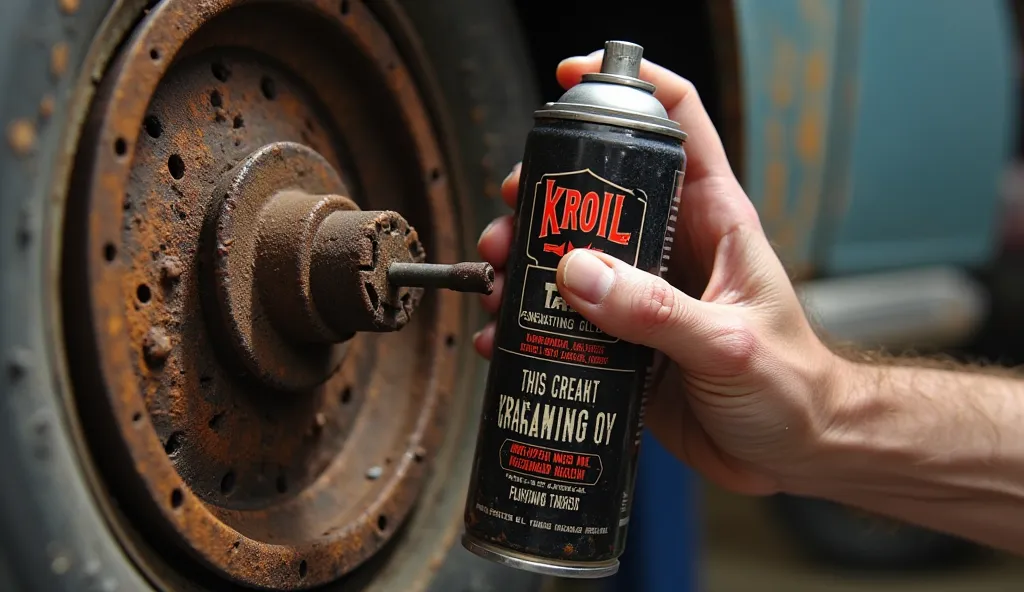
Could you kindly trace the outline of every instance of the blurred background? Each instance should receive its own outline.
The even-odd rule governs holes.
[[[416,227],[429,258],[445,262],[478,258],[475,242],[485,223],[505,212],[497,187],[521,154],[534,108],[561,95],[553,70],[564,57],[592,52],[611,38],[640,43],[647,57],[693,80],[723,138],[729,157],[816,322],[834,338],[868,347],[1014,365],[1024,362],[1024,139],[1021,133],[1021,46],[1024,0],[253,0],[1,0],[0,13],[0,121],[7,136],[0,148],[0,345],[6,368],[0,380],[0,590],[237,590],[238,586],[368,592],[520,592],[569,590],[671,592],[995,592],[1024,590],[1024,560],[822,501],[790,497],[746,498],[711,488],[646,438],[623,571],[607,582],[551,581],[471,557],[457,542],[487,365],[472,350],[471,335],[486,319],[475,297],[431,292],[407,327],[397,333],[362,331],[337,348],[339,365],[284,396],[272,378],[314,358],[276,326],[265,326],[270,366],[236,355],[252,343],[224,343],[225,296],[204,283],[202,227],[220,202],[213,189],[272,144],[298,143],[362,209],[398,211]],[[311,182],[300,166],[272,172],[282,184]],[[247,331],[264,317],[254,314],[230,319]],[[325,361],[337,343],[315,343]]]

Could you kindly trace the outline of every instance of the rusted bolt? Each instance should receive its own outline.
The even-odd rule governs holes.
[[[69,15],[74,13],[78,10],[79,6],[79,0],[59,0],[59,4],[60,8],[64,13]]]
[[[164,330],[158,327],[153,327],[147,333],[143,341],[144,354],[148,362],[152,364],[161,364],[170,355],[172,348],[172,344],[170,339]]]
[[[462,292],[475,292],[489,295],[493,291],[494,271],[490,264],[475,262],[464,262],[453,264],[404,263],[392,263],[388,270],[388,278],[391,283],[397,286],[431,288],[442,288]]]

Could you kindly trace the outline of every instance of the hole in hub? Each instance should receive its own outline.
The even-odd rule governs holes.
[[[372,283],[368,282],[364,284],[371,308],[375,310],[379,309],[380,301],[379,296],[375,288]]]
[[[229,79],[231,72],[229,68],[220,61],[211,63],[211,70],[214,77],[221,82],[225,82]]]
[[[159,119],[153,115],[149,115],[144,120],[144,128],[148,135],[153,138],[159,138],[162,134],[162,125]]]
[[[172,154],[168,160],[168,170],[174,179],[179,179],[183,178],[185,171],[185,164],[182,158],[177,154]]]
[[[183,443],[184,437],[183,433],[179,431],[175,431],[169,436],[164,446],[165,452],[170,458],[174,458],[180,450]]]
[[[236,482],[236,477],[233,470],[230,470],[225,473],[221,481],[220,487],[222,495],[230,495],[234,490]]]
[[[274,100],[277,95],[276,83],[271,78],[264,76],[261,80],[260,87],[264,97],[269,100]]]

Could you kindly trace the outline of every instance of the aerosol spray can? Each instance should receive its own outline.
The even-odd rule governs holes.
[[[555,276],[560,259],[577,247],[601,251],[651,273],[662,274],[669,258],[685,166],[684,133],[653,95],[655,86],[638,78],[643,49],[634,43],[607,41],[601,71],[587,75],[557,101],[535,111],[535,125],[527,139],[515,221],[515,236],[509,260],[465,513],[464,546],[475,554],[516,568],[563,577],[597,578],[615,574],[624,547],[635,478],[645,399],[654,352],[606,334],[569,307],[557,291]]]

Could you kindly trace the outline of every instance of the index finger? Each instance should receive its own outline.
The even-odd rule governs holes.
[[[661,101],[671,119],[677,122],[688,135],[687,142],[687,183],[695,183],[706,177],[734,177],[721,140],[693,84],[681,76],[645,59],[641,63],[640,78],[656,86],[655,97]],[[560,84],[567,89],[579,83],[584,74],[600,72],[603,55],[603,49],[586,56],[574,57],[561,61],[555,73]]]

